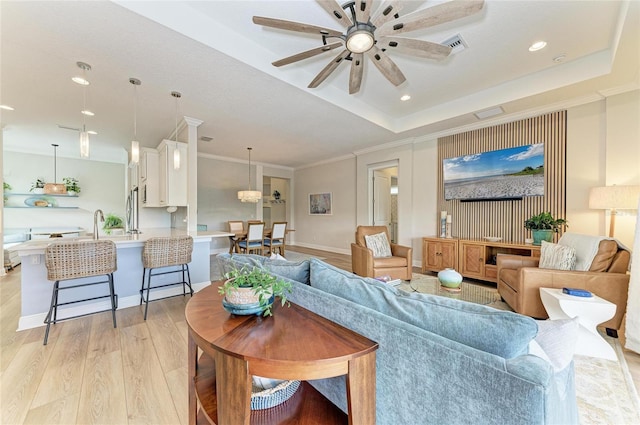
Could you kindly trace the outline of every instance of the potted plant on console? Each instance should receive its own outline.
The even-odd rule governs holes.
[[[67,191],[68,196],[74,196],[78,195],[81,191],[81,189],[78,184],[80,183],[77,179],[70,177],[64,177],[63,180],[65,186]]]
[[[219,293],[226,296],[223,300],[223,307],[232,314],[239,315],[250,315],[262,313],[263,316],[272,316],[272,308],[275,297],[280,297],[283,307],[287,302],[287,294],[291,293],[292,287],[291,283],[276,277],[271,274],[266,270],[255,267],[251,268],[244,266],[240,268],[234,268],[225,274],[226,281],[219,288]]]
[[[566,219],[554,219],[550,212],[544,212],[533,216],[526,220],[525,221],[525,228],[532,231],[533,241],[533,245],[541,245],[541,241],[551,242],[553,237],[553,233],[558,233],[561,227],[568,227]]]
[[[115,214],[110,213],[106,215],[104,222],[103,229],[107,235],[111,235],[112,231],[115,229],[124,229],[123,219]]]

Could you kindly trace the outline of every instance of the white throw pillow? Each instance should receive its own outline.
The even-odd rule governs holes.
[[[391,257],[392,255],[391,248],[385,232],[382,232],[377,234],[371,235],[365,235],[365,242],[367,247],[373,251],[373,258]]]
[[[286,258],[281,255],[278,253],[272,253],[270,257],[271,260],[282,260],[286,261]]]
[[[572,270],[575,268],[576,258],[576,252],[574,248],[560,245],[543,241],[542,240],[539,268],[547,269],[566,270]]]
[[[575,352],[576,344],[579,328],[578,317],[570,319],[554,320],[537,320],[538,328],[538,333],[534,340],[544,352],[548,358],[555,372],[562,370],[568,366],[572,360]],[[535,351],[534,347],[530,346],[530,354],[539,355]]]

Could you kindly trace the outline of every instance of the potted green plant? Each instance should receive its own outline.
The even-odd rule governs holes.
[[[80,193],[81,192],[81,188],[79,186],[79,182],[77,179],[70,177],[63,177],[63,182],[67,191],[68,196],[74,196]]]
[[[111,213],[110,213],[105,216],[104,224],[103,225],[103,229],[107,235],[110,235],[114,229],[124,229],[123,218]]]
[[[233,314],[244,315],[258,314],[262,312],[263,316],[272,316],[272,307],[275,297],[280,297],[283,307],[287,302],[287,294],[291,293],[292,289],[291,283],[286,281],[271,274],[266,270],[257,267],[249,268],[247,265],[240,268],[234,268],[225,274],[226,281],[219,288],[219,293],[226,296],[223,302],[224,307]]]
[[[553,239],[553,233],[558,233],[561,227],[568,227],[566,219],[555,219],[550,212],[543,212],[539,214],[531,217],[524,222],[525,228],[532,231],[533,241],[533,245],[541,245],[542,240],[549,242]]]
[[[6,193],[11,190],[12,190],[12,186],[6,182],[3,181],[3,198],[5,203],[7,200],[7,198]]]
[[[45,183],[44,179],[39,177],[39,179],[38,177],[34,183],[33,181],[30,191],[36,194],[43,194],[44,192]]]

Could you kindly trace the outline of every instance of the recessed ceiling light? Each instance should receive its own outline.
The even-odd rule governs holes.
[[[529,48],[529,51],[533,52],[536,51],[543,49],[547,44],[545,41],[536,41],[538,42],[534,42]]]
[[[89,110],[82,110],[81,113],[87,116],[93,116],[96,114]]]
[[[400,100],[403,101],[407,101],[411,99],[411,96],[406,94],[402,96],[401,96]]]
[[[14,111],[14,108],[10,106],[6,105],[0,105],[0,109],[8,110],[10,111]]]
[[[93,135],[97,135],[98,133],[96,131],[90,130],[88,131],[87,132],[87,133]]]
[[[80,85],[81,85],[85,86],[90,84],[90,82],[84,78],[79,76],[74,76],[76,77],[72,77],[72,81]]]

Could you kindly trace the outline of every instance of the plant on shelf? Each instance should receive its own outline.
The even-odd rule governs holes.
[[[80,182],[76,179],[71,177],[64,177],[63,180],[66,189],[68,194],[71,196],[78,194],[82,191],[78,184]]]
[[[225,308],[234,314],[254,314],[262,312],[264,316],[272,316],[272,305],[276,296],[280,297],[283,307],[287,302],[287,294],[291,293],[292,289],[292,284],[271,274],[266,270],[255,267],[251,268],[244,266],[240,268],[234,268],[225,274],[226,281],[219,288],[219,293],[225,296]],[[248,306],[255,305],[255,310]]]
[[[123,219],[115,214],[110,213],[106,215],[104,222],[103,229],[107,235],[111,234],[113,229],[124,229],[123,223]]]
[[[5,203],[8,199],[5,193],[11,190],[12,190],[12,186],[9,184],[5,182],[3,182],[3,198]]]
[[[44,178],[37,178],[35,182],[33,182],[31,187],[30,192],[33,192],[37,194],[41,194],[45,192],[44,191],[45,183]]]
[[[531,217],[524,222],[525,228],[532,231],[533,241],[533,245],[540,245],[542,240],[549,242],[553,239],[553,233],[558,233],[562,227],[568,227],[566,219],[555,219],[550,212],[543,212],[539,214]]]

